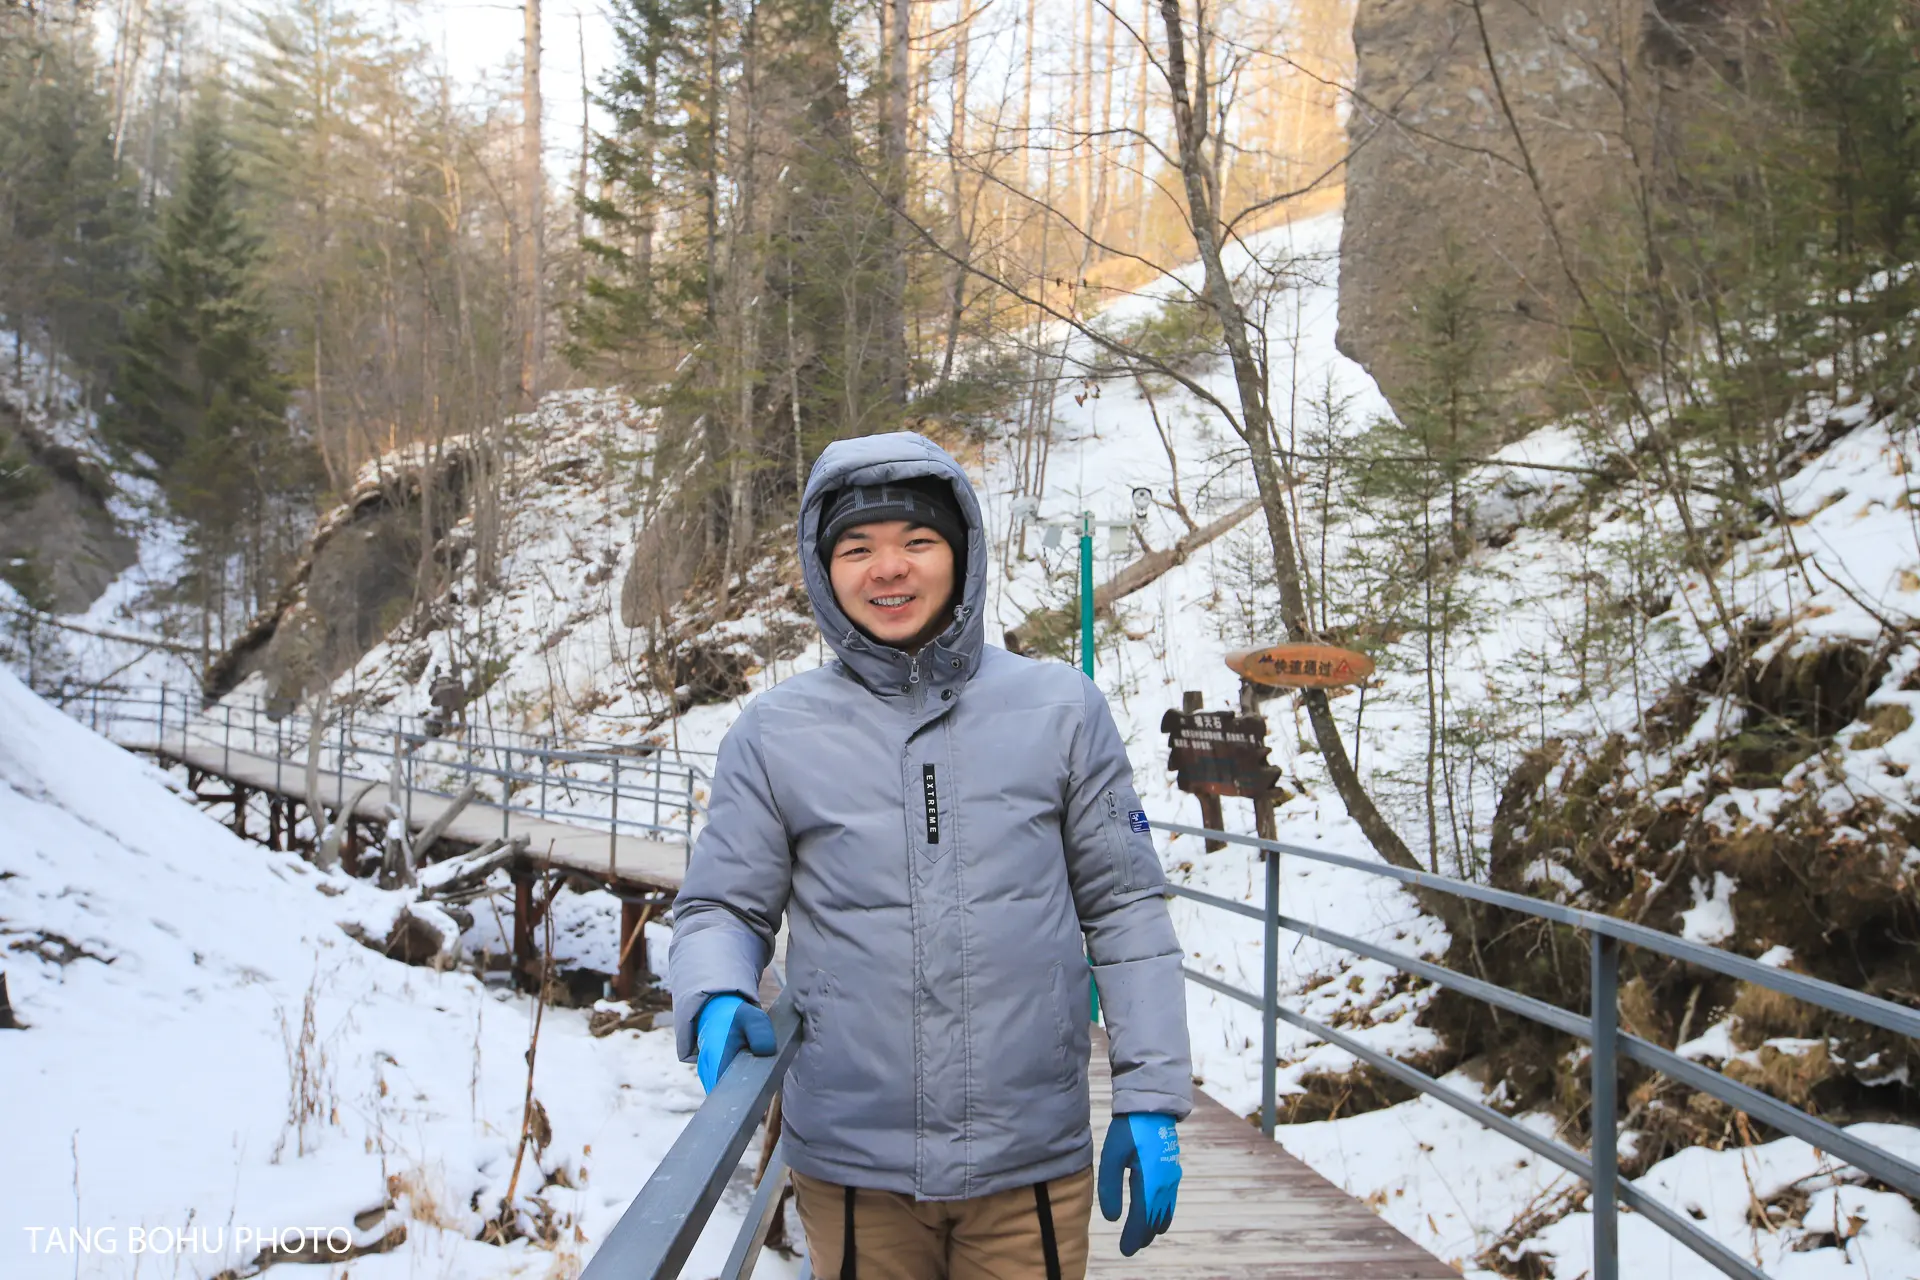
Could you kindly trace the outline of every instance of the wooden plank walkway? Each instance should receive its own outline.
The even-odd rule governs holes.
[[[503,835],[528,837],[528,856],[536,862],[544,861],[550,848],[553,864],[628,885],[674,891],[684,879],[685,843],[623,834],[617,836],[518,811],[503,811],[500,806],[475,798],[448,827],[449,837],[474,846]],[[122,742],[123,747],[144,750],[257,790],[305,800],[305,763],[199,742],[158,744]],[[448,798],[416,791],[412,796],[409,827],[421,831],[452,804]],[[323,768],[319,775],[322,798],[349,797],[368,779]],[[385,818],[389,790],[383,781],[355,806],[356,817],[377,821]]]
[[[1172,1230],[1130,1259],[1119,1256],[1120,1223],[1108,1224],[1095,1207],[1089,1277],[1202,1280],[1453,1280],[1459,1273],[1430,1255],[1361,1203],[1305,1165],[1213,1099],[1197,1092],[1194,1112],[1180,1127],[1184,1171]],[[1111,1112],[1111,1085],[1104,1034],[1096,1029],[1091,1080],[1095,1139],[1103,1139]]]

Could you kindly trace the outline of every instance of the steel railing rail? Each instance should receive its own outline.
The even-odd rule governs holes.
[[[498,793],[477,797],[501,812],[503,828],[513,813],[565,819],[568,823],[607,830],[610,842],[621,832],[652,833],[690,842],[700,808],[699,789],[711,776],[705,766],[657,750],[639,754],[615,743],[600,751],[556,746],[553,740],[466,725],[439,725],[422,717],[348,713],[319,728],[321,757],[340,804],[350,781],[371,781],[350,773],[356,762],[377,761],[396,768],[408,813],[414,792],[452,800],[463,783],[498,783]],[[194,743],[220,751],[222,764],[230,768],[235,754],[271,762],[282,790],[289,774],[297,781],[316,730],[310,718],[295,711],[273,718],[257,698],[238,706],[229,701],[196,707],[197,694],[164,686],[88,690],[83,696],[60,700],[63,710],[109,736],[132,738],[125,726],[152,727],[152,742],[139,738],[134,745],[184,755]],[[608,811],[599,812],[580,801],[605,798]],[[536,801],[515,799],[515,785],[538,796]],[[452,789],[436,784],[435,775],[452,780]],[[549,803],[552,791],[565,796],[565,803]],[[581,771],[604,770],[602,779]],[[637,815],[651,808],[652,821]]]
[[[1767,1280],[1765,1273],[1672,1208],[1620,1176],[1617,1146],[1618,1064],[1624,1055],[1810,1144],[1908,1195],[1920,1196],[1920,1169],[1902,1157],[1619,1028],[1619,948],[1631,944],[1806,1000],[1820,1007],[1910,1036],[1920,1030],[1920,1015],[1899,1005],[1629,922],[1490,887],[1286,843],[1176,823],[1155,823],[1160,830],[1258,848],[1267,854],[1263,908],[1174,884],[1171,895],[1261,923],[1264,991],[1257,995],[1190,968],[1189,981],[1261,1011],[1263,1024],[1262,1127],[1271,1137],[1276,1125],[1277,1027],[1292,1025],[1501,1134],[1589,1184],[1594,1236],[1593,1280],[1619,1280],[1618,1217],[1621,1205],[1639,1214],[1722,1273],[1743,1280]],[[1365,956],[1587,1042],[1591,1077],[1591,1148],[1586,1154],[1533,1130],[1340,1030],[1280,1006],[1278,996],[1279,933],[1282,929]],[[1588,1013],[1578,1013],[1405,953],[1280,912],[1280,856],[1288,854],[1515,911],[1582,930],[1589,938],[1592,998]],[[772,1008],[778,1048],[770,1059],[739,1055],[587,1267],[582,1280],[669,1280],[679,1274],[798,1048],[800,1024],[788,992]],[[751,1274],[789,1175],[776,1146],[720,1278],[738,1280]]]
[[[103,697],[109,699],[136,696],[156,697],[159,690],[166,688],[176,707],[198,702],[208,707],[233,706],[228,698],[208,704],[198,688],[155,683],[93,685],[73,690],[36,685],[34,693],[79,718],[72,708],[92,705]],[[521,742],[535,748],[558,741],[558,737],[466,721],[465,730],[484,733],[492,740]],[[631,758],[641,758],[633,744],[588,738],[569,737],[564,740],[580,748],[603,748],[603,754],[617,754]],[[347,715],[364,720],[429,722],[433,717],[347,708]],[[718,753],[682,746],[658,749],[658,755],[712,758]],[[248,697],[248,710],[269,716],[264,699]],[[305,720],[309,717],[296,708],[280,713],[283,720]],[[329,717],[331,723],[340,717]]]
[[[1594,1223],[1594,1280],[1618,1280],[1617,1216],[1620,1203],[1636,1211],[1725,1274],[1747,1280],[1766,1280],[1765,1274],[1678,1213],[1619,1177],[1617,1150],[1617,1070],[1621,1055],[1656,1070],[1832,1155],[1911,1196],[1920,1196],[1920,1166],[1722,1074],[1618,1029],[1618,952],[1623,942],[1771,988],[1841,1014],[1910,1036],[1920,1036],[1920,1013],[1864,993],[1772,967],[1631,922],[1431,873],[1410,870],[1292,844],[1162,821],[1159,830],[1253,847],[1266,854],[1266,910],[1177,884],[1168,887],[1178,897],[1262,923],[1265,990],[1258,996],[1190,968],[1184,972],[1195,983],[1263,1012],[1262,1129],[1271,1137],[1275,1126],[1277,1023],[1293,1025],[1532,1150],[1590,1185]],[[1280,1007],[1277,990],[1278,933],[1282,929],[1357,953],[1588,1042],[1592,1076],[1592,1151],[1588,1156],[1530,1130],[1428,1075],[1313,1019]],[[1286,854],[1516,911],[1582,930],[1590,937],[1592,1008],[1585,1016],[1407,954],[1279,913],[1279,856]]]
[[[800,1046],[800,1021],[791,990],[785,990],[769,1009],[776,1036],[776,1051],[769,1058],[739,1053],[584,1269],[581,1280],[668,1280],[679,1275]],[[778,1180],[770,1164],[719,1280],[738,1280],[750,1272],[772,1220]]]

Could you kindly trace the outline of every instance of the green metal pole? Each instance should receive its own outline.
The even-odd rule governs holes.
[[[1080,603],[1081,639],[1080,646],[1083,670],[1090,679],[1094,676],[1095,668],[1094,650],[1093,565],[1092,541],[1094,522],[1093,512],[1082,512],[1080,535]],[[1101,1022],[1100,1000],[1096,980],[1090,976],[1090,1021],[1097,1025]]]
[[[1080,574],[1081,654],[1083,671],[1091,678],[1095,670],[1094,660],[1093,553],[1092,549],[1094,518],[1092,512],[1083,512],[1081,519],[1080,542]]]

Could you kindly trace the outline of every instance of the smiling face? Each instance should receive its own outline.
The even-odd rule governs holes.
[[[954,586],[954,554],[947,540],[928,526],[896,520],[857,525],[842,533],[834,546],[827,566],[836,601],[854,624],[881,643],[912,652],[934,639],[951,619],[950,605]]]

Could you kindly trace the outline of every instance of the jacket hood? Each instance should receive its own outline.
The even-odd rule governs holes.
[[[977,670],[984,647],[984,621],[981,606],[985,591],[988,558],[986,533],[975,493],[962,467],[938,445],[915,432],[896,432],[829,443],[813,467],[803,498],[798,534],[801,565],[817,626],[842,663],[864,684],[883,695],[909,691],[915,673],[934,688],[965,682]],[[916,477],[936,477],[950,484],[967,529],[966,564],[960,568],[961,593],[952,623],[927,646],[917,667],[904,651],[872,640],[858,630],[838,605],[817,543],[827,497],[845,486],[878,484]]]

